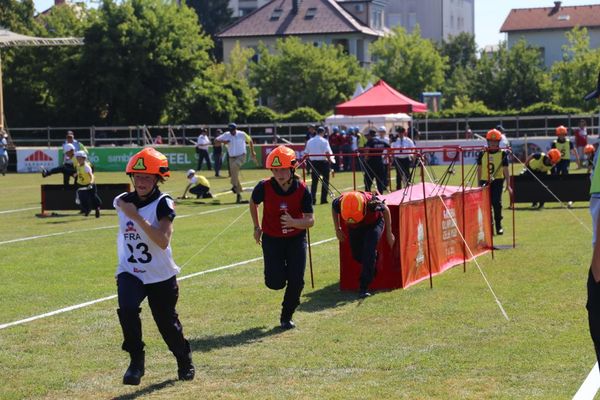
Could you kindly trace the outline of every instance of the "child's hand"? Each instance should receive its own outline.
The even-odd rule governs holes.
[[[126,216],[132,219],[139,215],[137,211],[137,207],[132,203],[126,202],[121,199],[117,199],[117,205]]]

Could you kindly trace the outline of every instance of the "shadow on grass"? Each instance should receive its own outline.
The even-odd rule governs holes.
[[[340,291],[338,283],[335,283],[318,290],[304,293],[304,297],[309,299],[301,303],[298,308],[298,309],[305,312],[316,312],[340,306],[357,301],[357,293],[350,291]]]
[[[135,392],[119,396],[113,398],[113,400],[127,400],[136,399],[163,389],[169,386],[173,386],[177,381],[173,379],[168,379],[168,380],[148,386]]]
[[[209,352],[216,349],[222,348],[233,347],[255,342],[267,337],[284,332],[279,326],[266,330],[266,326],[247,329],[237,333],[218,336],[213,336],[197,338],[190,338],[189,341],[193,351]]]

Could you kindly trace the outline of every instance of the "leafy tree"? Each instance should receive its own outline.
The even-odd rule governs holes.
[[[170,102],[178,101],[174,94],[182,92],[184,88],[211,65],[208,52],[212,45],[209,38],[199,33],[197,15],[188,7],[179,8],[175,2],[160,0],[126,0],[119,4],[111,0],[104,0],[85,34],[85,45],[81,59],[73,73],[73,81],[79,84],[72,89],[72,100],[70,106],[79,111],[78,115],[84,123],[119,124],[151,124],[159,122]]]
[[[200,23],[204,30],[211,38],[215,44],[215,51],[213,53],[218,60],[222,60],[222,43],[216,39],[216,34],[219,32],[233,21],[232,15],[233,11],[229,7],[229,0],[188,0],[187,5],[195,10],[198,16]]]
[[[418,99],[423,91],[431,91],[440,90],[444,82],[444,71],[446,67],[447,59],[439,54],[432,42],[421,37],[420,29],[416,27],[410,35],[401,27],[397,27],[392,30],[392,34],[381,38],[371,46],[371,53],[377,61],[373,67],[373,73],[380,77],[397,90],[413,98]]]
[[[349,97],[354,91],[357,83],[367,81],[367,72],[361,68],[356,58],[345,53],[341,47],[330,45],[316,47],[309,43],[303,43],[297,38],[292,37],[284,40],[279,39],[272,52],[262,44],[258,48],[259,62],[251,65],[250,72],[250,80],[258,88],[260,96],[273,102],[274,108],[280,112],[288,112],[302,106],[311,107],[321,113],[331,110],[335,105]]]
[[[585,94],[595,88],[597,83],[598,65],[600,65],[600,49],[591,50],[589,45],[590,39],[586,28],[575,28],[570,32],[565,33],[569,43],[570,44],[563,46],[563,61],[555,63],[551,69],[553,84],[552,101],[560,105],[566,107],[577,107],[586,110],[591,110],[597,107],[597,103],[592,101],[587,102],[583,100]]]
[[[450,36],[448,40],[442,40],[439,50],[440,54],[447,59],[446,79],[451,78],[457,68],[467,69],[474,68],[477,63],[477,47],[474,35],[464,32],[463,32],[455,36]]]
[[[32,0],[24,0],[20,1],[12,0],[0,0],[0,27],[2,27],[17,33],[26,34],[32,29],[33,23],[34,5]]]
[[[487,107],[497,110],[514,108],[519,109],[546,99],[548,95],[547,89],[549,85],[548,76],[544,70],[543,61],[539,49],[528,46],[524,40],[520,40],[509,50],[501,43],[498,51],[489,56],[482,55],[477,65],[473,82],[474,99],[483,101]]]

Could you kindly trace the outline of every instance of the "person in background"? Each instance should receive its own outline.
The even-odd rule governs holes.
[[[312,198],[305,185],[295,173],[296,157],[294,150],[282,145],[269,152],[266,162],[266,168],[271,170],[273,176],[258,183],[253,190],[249,206],[250,213],[254,228],[254,238],[257,244],[262,245],[263,252],[265,285],[270,289],[279,290],[285,288],[280,317],[280,328],[286,330],[293,329],[295,324],[292,318],[295,311],[300,302],[300,298],[304,285],[304,275],[306,264],[306,230],[314,225]],[[258,205],[263,203],[261,223],[259,222]]]
[[[558,149],[552,149],[547,152],[549,153],[538,152],[533,154],[528,157],[525,163],[526,168],[522,173],[529,173],[541,180],[543,180],[545,176],[547,176],[553,166],[560,161],[561,155]],[[543,201],[532,202],[532,207],[541,209],[545,206]]]
[[[346,240],[341,221],[345,223],[348,229],[349,244],[353,259],[362,266],[359,285],[359,298],[363,299],[370,296],[369,287],[376,274],[377,245],[385,229],[386,241],[391,249],[396,241],[391,229],[391,218],[389,209],[385,203],[369,192],[353,191],[344,193],[332,201],[332,217],[337,239],[341,242]]]
[[[333,155],[329,142],[324,138],[325,130],[322,126],[317,129],[317,135],[308,141],[305,148],[304,154],[309,157],[308,161],[312,180],[311,185],[312,205],[316,204],[317,191],[319,179],[322,178],[321,195],[321,204],[327,203],[327,197],[329,193],[329,177],[331,169],[331,164],[333,157],[327,155]]]
[[[328,140],[333,153],[335,157],[335,161],[332,166],[334,171],[338,172],[342,170],[342,165],[341,165],[343,161],[339,155],[341,151],[341,147],[343,140],[338,127],[334,126],[332,129],[332,133],[329,135]]]
[[[210,192],[210,183],[207,178],[201,175],[196,175],[196,171],[193,169],[189,169],[186,174],[188,181],[189,182],[185,189],[183,194],[179,199],[188,199],[187,193],[188,191],[192,194],[196,196],[197,199],[202,198],[213,198],[213,196]]]
[[[341,151],[344,155],[342,156],[343,168],[344,171],[352,171],[352,158],[351,153],[352,155],[353,133],[353,128],[351,127],[346,131],[341,131],[342,136],[342,140]]]
[[[161,135],[158,135],[154,138],[153,143],[153,144],[160,145],[164,144],[163,143],[162,137]]]
[[[236,194],[236,203],[241,203],[242,199],[241,194],[243,189],[239,177],[241,168],[246,160],[246,145],[249,145],[252,159],[256,164],[257,161],[253,143],[249,135],[243,131],[237,130],[237,125],[234,123],[230,123],[228,127],[229,131],[218,136],[214,141],[217,142],[228,145],[229,160],[232,188]]]
[[[4,177],[6,173],[9,161],[8,152],[8,134],[4,131],[0,129],[0,172]]]
[[[508,139],[507,138],[505,128],[500,124],[498,124],[495,129],[499,131],[501,134],[501,139],[499,145],[500,149],[506,149],[510,147],[510,143]]]
[[[222,166],[223,156],[222,152],[223,148],[222,144],[219,142],[214,141],[213,146],[213,157],[214,165],[215,177],[220,177],[220,171]],[[217,129],[216,131],[216,135],[217,137],[221,135],[223,133],[221,129]]]
[[[208,136],[208,129],[203,127],[197,139],[196,147],[196,151],[198,158],[197,170],[200,171],[202,167],[203,162],[206,161],[207,171],[212,169],[208,150],[211,142]]]
[[[79,200],[79,203],[81,211],[86,217],[90,214],[91,210],[95,210],[95,217],[100,218],[100,207],[102,203],[97,191],[94,174],[91,166],[87,160],[87,154],[81,150],[75,153],[76,165],[75,163],[77,191],[76,195]]]
[[[580,119],[578,128],[575,128],[573,131],[575,139],[575,143],[576,149],[578,155],[584,155],[584,149],[588,143],[588,138],[587,125],[585,119]],[[578,163],[578,168],[583,168],[582,162]]]
[[[577,164],[580,165],[579,157],[574,145],[567,137],[567,128],[561,125],[556,128],[557,139],[553,141],[551,148],[555,148],[559,150],[561,154],[561,160],[552,168],[551,175],[569,175],[570,158],[572,153],[575,156]]]
[[[396,172],[396,190],[400,190],[403,186],[406,187],[409,183],[411,174],[410,169],[414,155],[401,152],[395,152],[393,155],[394,165]],[[405,149],[414,149],[415,145],[411,139],[407,137],[407,133],[405,127],[399,126],[395,129],[398,136],[391,145],[391,148],[396,150]]]
[[[317,134],[316,127],[314,124],[310,124],[307,128],[307,132],[305,138],[305,142],[307,142]]]
[[[386,177],[387,173],[383,159],[383,155],[385,150],[391,146],[376,136],[376,131],[372,129],[369,132],[369,137],[365,146],[361,151],[365,161],[364,170],[364,175],[365,191],[370,192],[373,180],[375,180],[377,190],[380,195],[385,191],[387,179]]]
[[[70,182],[70,177],[75,177],[76,173],[75,164],[75,151],[76,153],[75,147],[73,143],[65,143],[63,146],[63,165],[49,170],[42,166],[41,171],[42,177],[45,178],[51,175],[58,173],[63,173],[63,185],[68,186]]]
[[[593,144],[587,144],[584,148],[583,153],[586,159],[586,164],[588,172],[590,175],[594,167],[594,161],[596,149]]]
[[[166,194],[160,192],[158,185],[170,176],[168,161],[165,155],[148,146],[130,158],[125,170],[132,180],[135,191],[118,195],[112,204],[118,212],[119,230],[117,238],[118,264],[116,274],[119,307],[117,311],[124,338],[122,349],[130,354],[130,363],[123,377],[123,385],[139,385],[142,377],[145,373],[145,354],[140,315],[142,302],[146,297],[154,319],[163,339],[177,360],[179,380],[192,380],[195,375],[191,347],[183,334],[183,328],[175,307],[179,298],[179,289],[176,277],[180,270],[173,260],[171,245],[173,230],[173,221],[176,216],[173,199]]]
[[[506,189],[512,197],[512,191],[509,180],[510,175],[508,169],[508,154],[506,150],[499,147],[502,136],[498,130],[492,128],[486,135],[488,149],[480,152],[477,159],[477,178],[480,186],[490,185],[490,191],[491,203],[493,211],[495,229],[498,236],[504,233],[502,226],[502,193],[504,186],[504,182],[506,182]]]

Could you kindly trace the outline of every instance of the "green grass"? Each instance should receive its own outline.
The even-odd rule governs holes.
[[[178,308],[186,335],[194,347],[197,376],[193,382],[176,382],[176,363],[157,331],[146,304],[142,313],[147,355],[147,372],[139,388],[120,385],[129,358],[120,350],[121,336],[114,300],[0,330],[0,398],[89,399],[107,398],[220,399],[558,399],[572,398],[596,360],[587,327],[585,280],[591,255],[590,234],[573,216],[591,225],[586,203],[576,203],[571,213],[550,202],[544,211],[528,211],[523,204],[516,212],[517,248],[495,252],[477,259],[511,319],[506,322],[473,262],[469,263],[465,274],[460,266],[434,278],[433,290],[426,281],[408,289],[381,292],[363,302],[355,301],[355,293],[339,292],[338,246],[334,240],[312,248],[316,287],[312,290],[308,272],[302,302],[295,317],[299,328],[284,333],[276,330],[282,294],[264,287],[260,261],[183,280]],[[37,209],[0,214],[0,241],[69,231],[73,233],[0,245],[0,324],[115,294],[116,238],[116,213],[107,210],[100,219],[82,217],[70,211],[54,218],[36,218]],[[220,205],[198,204],[193,199],[178,204],[172,245],[176,262],[184,266],[181,276],[262,256],[252,237],[252,227],[246,206],[234,206],[234,194],[225,194]],[[40,206],[39,174],[0,176],[0,211]],[[315,212],[317,222],[311,233],[312,243],[333,237],[329,207],[318,205]],[[185,174],[177,172],[163,189],[179,196],[185,186]],[[243,171],[242,179],[248,188],[269,174],[265,171]],[[98,182],[127,182],[125,174],[99,173]],[[339,189],[351,186],[351,175],[338,173],[332,182]],[[215,194],[231,188],[228,179],[211,179]],[[504,236],[494,238],[497,244],[511,244],[513,229],[507,221]],[[51,177],[43,183],[59,183],[60,177]],[[242,214],[240,221],[223,230]]]

